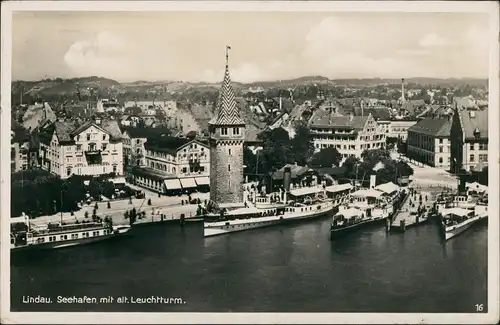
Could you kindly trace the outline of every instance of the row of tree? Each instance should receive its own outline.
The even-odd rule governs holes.
[[[307,164],[314,151],[313,138],[307,126],[303,124],[299,124],[296,128],[296,134],[292,139],[284,128],[277,128],[260,133],[258,137],[262,144],[263,149],[254,154],[250,149],[246,148],[243,155],[246,168],[245,173],[249,175],[266,174],[277,170],[288,164],[292,164],[296,163],[303,166]]]
[[[19,216],[24,212],[31,217],[35,217],[43,215],[51,215],[60,212],[73,212],[79,209],[79,203],[89,200],[94,200],[99,201],[102,196],[109,198],[119,195],[115,190],[115,185],[109,179],[109,174],[98,178],[91,178],[83,176],[75,175],[63,180],[56,175],[47,172],[42,170],[30,170],[14,173],[12,174],[11,183],[11,213],[12,217]],[[134,194],[130,188],[124,186],[122,195],[126,197]],[[85,185],[85,180],[89,180],[89,184]]]
[[[287,164],[296,164],[300,166],[308,166],[314,168],[321,168],[339,166],[343,158],[336,148],[332,147],[325,148],[318,152],[314,152],[313,138],[306,125],[300,123],[296,128],[296,135],[292,139],[284,128],[277,128],[263,132],[259,135],[263,149],[254,154],[250,149],[245,148],[244,155],[245,174],[256,180],[259,176],[266,175],[282,168]],[[346,170],[342,177],[346,179],[368,179],[371,174],[377,175],[377,183],[396,182],[399,177],[409,176],[413,174],[413,169],[405,162],[392,159],[389,150],[382,149],[366,150],[362,153],[361,159],[354,157],[347,158],[342,165]],[[398,149],[404,149],[404,143],[400,140],[395,140],[392,146],[398,145]]]

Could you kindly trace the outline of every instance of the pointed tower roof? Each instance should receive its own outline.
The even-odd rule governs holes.
[[[230,48],[229,45],[226,49],[226,62],[224,78],[220,89],[216,108],[215,115],[209,123],[213,125],[240,125],[245,124],[244,120],[240,117],[240,113],[235,99],[235,94],[232,85],[229,73],[228,62],[228,51]]]

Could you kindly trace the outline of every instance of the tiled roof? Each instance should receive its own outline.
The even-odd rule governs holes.
[[[481,138],[488,138],[488,111],[474,111],[460,110],[459,115],[463,131],[466,139],[472,139],[476,138],[473,132],[477,129],[479,132]]]
[[[245,141],[248,142],[256,142],[260,140],[258,140],[258,136],[262,131],[258,127],[252,124],[246,124],[245,137]]]
[[[107,121],[102,121],[101,124],[102,128],[103,128],[110,133],[112,141],[113,140],[121,140],[122,138],[122,134],[118,121],[114,120],[105,120]]]
[[[56,121],[54,124],[55,129],[59,142],[69,142],[73,141],[71,135],[76,128],[75,122],[71,121]]]
[[[367,122],[369,116],[365,115],[366,116],[332,116],[328,113],[327,115],[320,117],[311,120],[311,126],[316,127],[328,128],[337,129],[346,129],[362,130]]]
[[[123,127],[121,128],[123,132],[127,132],[130,136],[132,138],[154,138],[163,136],[167,136],[171,134],[170,130],[166,128],[151,128],[131,127]]]
[[[160,152],[165,152],[174,155],[176,154],[178,148],[182,147],[182,146],[191,141],[191,140],[186,138],[170,137],[163,137],[159,138],[149,139],[145,144],[145,149]]]
[[[14,136],[12,140],[13,143],[22,143],[28,141],[29,141],[30,137],[29,136],[29,132],[19,123],[14,119],[11,118],[11,129],[14,133]]]
[[[291,178],[294,179],[298,177],[299,177],[307,172],[313,170],[308,167],[292,165],[288,164],[284,166],[284,167],[277,171],[272,174],[272,179],[276,180],[280,180],[283,179],[284,171],[285,167],[290,167],[291,171]]]
[[[407,132],[414,132],[427,135],[438,137],[449,137],[450,135],[452,122],[447,118],[443,118],[437,119],[427,118],[422,120],[421,120],[414,125],[409,128]]]
[[[363,115],[367,117],[370,113],[374,119],[377,120],[386,121],[390,120],[391,115],[388,108],[364,108],[363,111]]]
[[[240,113],[238,107],[236,103],[234,91],[231,82],[230,78],[228,65],[226,63],[225,73],[224,77],[219,94],[216,111],[215,115],[210,122],[210,124],[215,125],[241,125],[245,124],[244,120],[240,117]]]

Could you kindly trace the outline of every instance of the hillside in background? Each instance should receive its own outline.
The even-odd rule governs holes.
[[[215,99],[220,83],[214,83],[170,81],[147,81],[141,80],[128,83],[123,83],[107,78],[93,76],[80,78],[64,79],[59,78],[36,81],[13,81],[12,86],[12,99],[14,104],[19,103],[22,95],[23,102],[30,102],[44,100],[54,100],[58,101],[77,100],[77,92],[80,91],[80,97],[84,99],[97,96],[103,98],[118,97],[124,100],[151,100],[155,99],[196,100],[203,97],[211,100]],[[322,76],[307,76],[293,79],[245,83],[234,82],[233,85],[237,93],[241,94],[253,89],[265,89],[308,88],[312,86],[325,87],[369,87],[389,85],[394,86],[401,83],[401,79],[383,79],[379,78],[361,79],[339,79],[331,80]],[[487,80],[467,78],[461,79],[413,78],[409,78],[405,80],[408,85],[425,86],[431,85],[450,88],[471,87],[487,87]]]

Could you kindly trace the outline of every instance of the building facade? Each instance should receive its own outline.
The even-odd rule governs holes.
[[[407,148],[407,154],[408,158],[433,167],[449,170],[450,166],[451,157],[450,153],[451,149],[451,120],[448,118],[443,118],[441,119],[425,119],[420,121],[408,129]]]
[[[123,147],[122,143],[121,132],[116,121],[112,121],[102,122],[98,120],[78,125],[71,121],[60,121],[46,124],[39,132],[40,141],[39,156],[40,167],[63,178],[67,178],[73,175],[89,175],[96,176],[113,173],[117,175],[123,175]]]
[[[30,149],[30,139],[29,135],[22,125],[12,119],[11,126],[11,172],[17,172],[23,170],[28,170],[30,163]]]
[[[488,111],[462,110],[457,109],[454,113],[451,131],[451,172],[457,173],[462,170],[479,172],[488,165]]]
[[[145,135],[139,135],[134,133],[133,131],[125,130],[122,137],[123,139],[123,144],[124,166],[145,166],[145,148],[144,144],[146,143],[147,139]]]
[[[316,152],[329,147],[333,147],[337,149],[341,155],[345,158],[350,156],[361,157],[361,153],[365,150],[381,149],[385,148],[386,140],[386,135],[370,113],[368,116],[325,116],[311,120],[309,126],[314,139],[313,141]]]
[[[179,145],[179,141],[169,146],[164,142],[146,142],[145,147],[145,166],[151,170],[178,178],[191,177],[201,177],[210,175],[210,153],[208,144],[193,140],[186,143]],[[186,139],[178,139],[182,142]]]
[[[243,185],[244,181],[243,172],[243,153],[245,137],[245,122],[241,117],[237,105],[233,88],[231,82],[228,65],[226,56],[226,64],[224,77],[219,94],[215,115],[209,123],[210,163],[210,200],[219,207],[235,207],[244,205]]]
[[[208,144],[197,140],[189,140],[185,138],[165,137],[148,139],[144,144],[145,150],[145,165],[142,167],[133,167],[132,174],[135,184],[149,189],[158,192],[166,194],[188,193],[199,190],[204,191],[208,190],[209,186],[210,164],[210,154]]]

